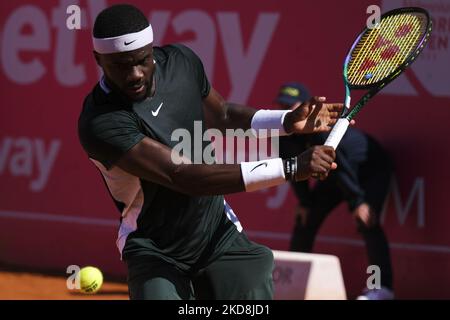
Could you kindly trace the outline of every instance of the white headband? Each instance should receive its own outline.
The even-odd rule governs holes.
[[[105,38],[97,38],[93,37],[93,46],[95,51],[101,54],[108,54],[113,53],[130,51],[141,48],[153,42],[153,30],[150,24],[148,27],[140,31],[135,33],[131,33],[115,37]]]

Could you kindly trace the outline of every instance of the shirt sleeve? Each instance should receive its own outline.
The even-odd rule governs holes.
[[[202,98],[206,97],[209,93],[211,87],[209,81],[205,72],[203,64],[201,60],[195,52],[186,46],[181,44],[174,45],[179,49],[189,62],[191,67],[192,67],[194,76],[197,83],[199,87]]]
[[[79,135],[81,144],[89,157],[99,161],[108,169],[112,167],[118,159],[146,136],[140,132],[137,120],[132,113],[123,110],[114,112],[103,114],[89,120],[79,125]]]

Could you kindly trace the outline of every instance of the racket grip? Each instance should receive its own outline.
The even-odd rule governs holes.
[[[324,144],[324,145],[334,147],[332,148],[336,149],[341,140],[345,133],[350,123],[349,120],[345,118],[342,118],[337,121]]]

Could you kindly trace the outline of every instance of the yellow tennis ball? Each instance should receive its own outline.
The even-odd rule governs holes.
[[[80,291],[84,293],[91,294],[93,294],[97,292],[101,287],[103,283],[103,277],[102,273],[98,268],[91,266],[85,266],[87,267],[83,267],[80,271]]]

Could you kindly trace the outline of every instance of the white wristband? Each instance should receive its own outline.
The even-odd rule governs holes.
[[[283,125],[284,119],[286,115],[291,110],[258,110],[253,116],[251,122],[251,128],[255,130],[257,137],[279,136],[288,135],[285,130]]]
[[[246,191],[249,192],[274,186],[279,185],[286,182],[284,171],[283,161],[280,157],[275,159],[270,159],[261,161],[247,162],[241,162],[241,171]]]

